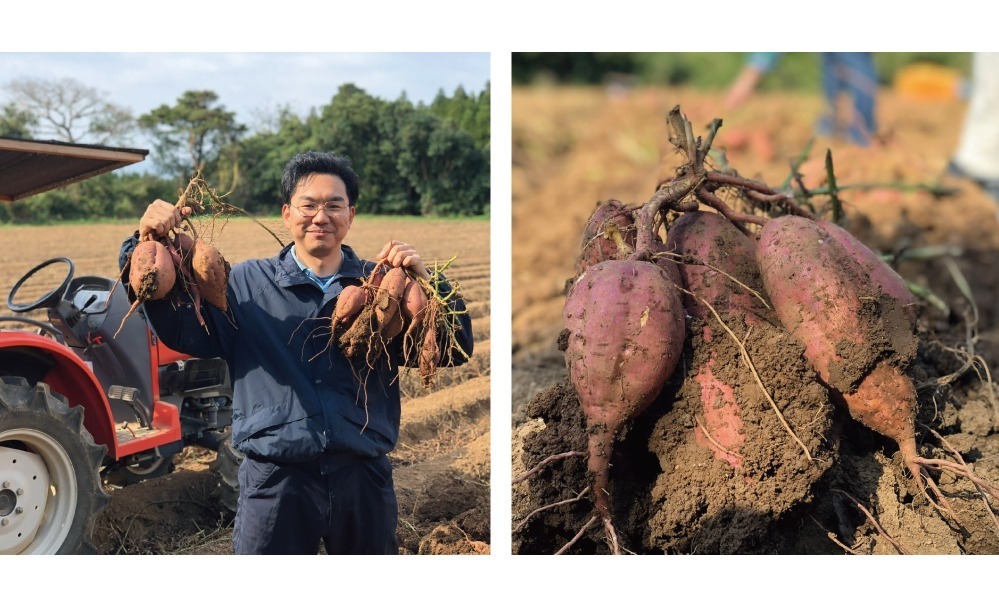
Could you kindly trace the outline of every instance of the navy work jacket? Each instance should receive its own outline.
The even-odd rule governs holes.
[[[383,455],[393,449],[399,436],[400,400],[398,373],[402,352],[401,334],[388,346],[390,351],[369,370],[363,363],[351,363],[331,340],[329,322],[338,296],[345,286],[356,285],[374,268],[374,263],[360,260],[352,249],[343,245],[345,257],[338,277],[324,293],[300,268],[291,253],[291,243],[274,258],[244,261],[233,266],[228,283],[226,314],[203,301],[202,310],[206,326],[199,324],[191,302],[149,301],[143,305],[149,322],[160,339],[173,350],[204,358],[221,357],[227,362],[233,384],[232,444],[250,456],[277,461],[300,462],[331,454],[347,453],[371,458]],[[472,355],[472,333],[469,315],[460,315],[457,340],[466,355]],[[458,349],[442,343],[442,364],[457,365],[467,360]],[[122,264],[137,242],[134,236],[122,244]],[[454,309],[466,312],[461,298],[455,298]],[[446,281],[441,283],[441,291],[446,294],[450,289]]]

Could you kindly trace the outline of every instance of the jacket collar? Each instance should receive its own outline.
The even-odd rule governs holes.
[[[301,284],[313,284],[300,268],[291,252],[294,242],[284,247],[277,256],[278,265],[275,280],[278,284],[284,287]],[[360,279],[365,275],[364,264],[358,257],[352,248],[343,244],[344,260],[339,272],[341,277],[355,278]]]

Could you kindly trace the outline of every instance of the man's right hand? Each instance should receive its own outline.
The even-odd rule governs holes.
[[[181,224],[183,217],[188,216],[192,213],[192,207],[186,207],[179,209],[174,205],[160,199],[157,199],[150,204],[141,218],[138,231],[140,240],[154,235],[166,236],[169,231]]]

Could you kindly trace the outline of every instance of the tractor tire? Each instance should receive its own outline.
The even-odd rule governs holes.
[[[107,507],[111,497],[103,490],[99,470],[106,451],[106,446],[95,444],[91,435],[83,426],[83,407],[70,408],[64,397],[52,392],[44,382],[31,386],[25,378],[4,376],[0,380],[0,554],[94,554],[93,532],[96,515]]]
[[[218,500],[231,515],[236,513],[240,488],[238,477],[238,471],[244,457],[242,453],[231,446],[231,436],[219,444],[217,456],[209,468],[218,476]]]

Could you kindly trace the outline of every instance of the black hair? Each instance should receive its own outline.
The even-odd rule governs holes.
[[[349,159],[330,152],[320,152],[311,151],[294,156],[286,165],[282,176],[281,187],[284,203],[288,204],[302,180],[314,174],[326,174],[339,177],[344,183],[347,191],[349,206],[355,206],[359,192],[359,177],[352,167]]]

